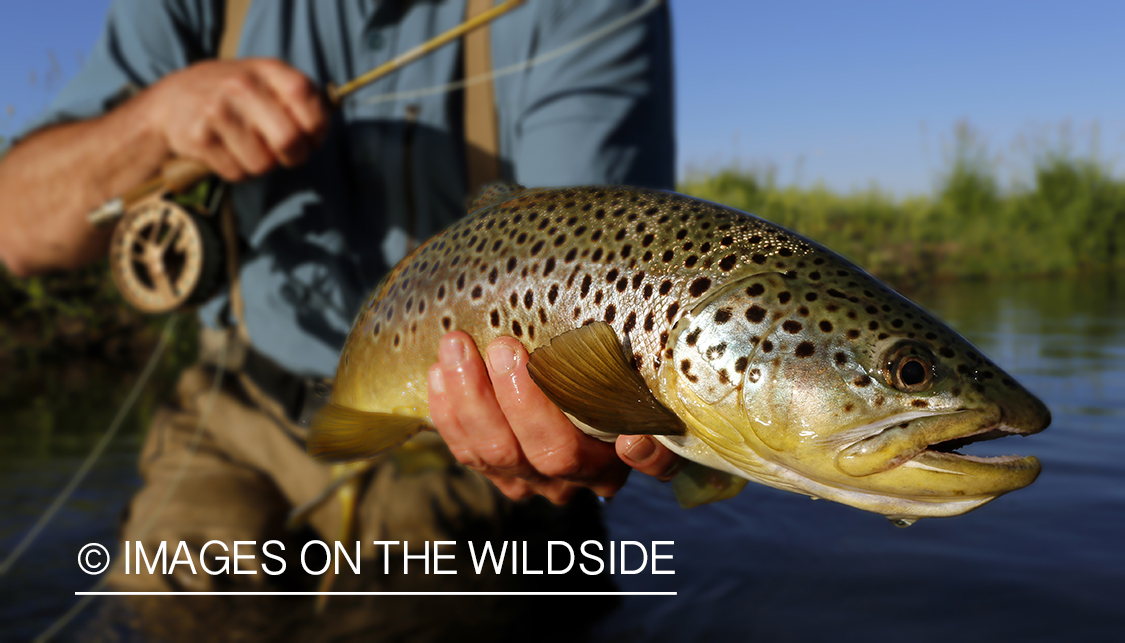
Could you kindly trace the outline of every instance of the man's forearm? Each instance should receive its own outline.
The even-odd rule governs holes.
[[[146,114],[145,96],[141,95],[108,114],[92,120],[55,126],[35,134],[15,146],[0,162],[0,258],[11,272],[19,276],[28,276],[52,270],[76,268],[105,256],[110,230],[96,230],[85,220],[88,211],[150,177],[169,155],[168,148]]]

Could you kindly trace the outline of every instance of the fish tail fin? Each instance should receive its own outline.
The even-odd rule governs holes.
[[[424,420],[401,415],[363,411],[334,403],[329,403],[316,413],[310,424],[310,433],[307,442],[307,451],[313,457],[319,460],[331,462],[343,462],[371,458],[396,448],[418,433],[424,425]]]

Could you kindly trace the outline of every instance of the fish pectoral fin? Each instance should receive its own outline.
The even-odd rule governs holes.
[[[749,483],[746,479],[687,460],[684,467],[672,480],[673,493],[680,506],[686,509],[730,498],[738,494]]]
[[[362,411],[330,402],[317,412],[310,424],[310,432],[306,447],[309,454],[316,459],[331,462],[343,462],[371,458],[396,448],[418,433],[424,425],[424,421],[418,418],[394,414]]]
[[[528,365],[529,374],[548,398],[563,410],[594,429],[613,434],[686,435],[686,426],[674,412],[657,400],[642,377],[633,367],[632,356],[626,354],[612,327],[604,322],[595,322],[554,337],[547,346],[540,347],[531,353]]]

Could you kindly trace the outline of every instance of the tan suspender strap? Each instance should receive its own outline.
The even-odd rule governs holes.
[[[248,329],[245,322],[245,310],[244,301],[241,295],[239,267],[239,241],[237,229],[237,223],[233,209],[231,196],[229,192],[223,201],[221,213],[221,229],[226,252],[226,271],[229,283],[229,297],[231,313],[236,322],[238,335],[244,344],[249,344],[250,340]],[[242,30],[251,0],[226,0],[224,24],[218,52],[218,58],[229,60],[236,58]]]
[[[218,59],[236,59],[242,29],[251,0],[225,0],[225,14],[222,33],[218,50]]]
[[[464,124],[468,185],[468,195],[476,194],[482,186],[501,180],[499,157],[499,133],[493,80],[488,80],[467,85],[464,90]],[[492,72],[492,65],[490,47],[490,27],[486,25],[464,35],[463,42],[464,79],[469,79]],[[492,8],[494,0],[466,0],[466,21]]]

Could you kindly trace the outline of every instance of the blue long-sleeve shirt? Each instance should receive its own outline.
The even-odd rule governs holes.
[[[348,99],[334,117],[329,137],[300,168],[279,170],[234,186],[233,199],[245,245],[240,271],[247,329],[256,348],[293,372],[313,376],[331,376],[355,312],[377,280],[414,245],[465,214],[466,172],[460,93],[440,92],[388,101],[379,97],[441,86],[461,77],[461,46],[455,42],[370,85]],[[495,79],[501,167],[504,177],[528,186],[621,183],[671,189],[674,163],[670,30],[666,5],[619,30],[542,64]],[[340,84],[403,53],[464,20],[465,1],[259,0],[251,5],[241,34],[239,57],[266,56],[283,59],[320,84]],[[98,116],[128,87],[144,88],[172,72],[217,54],[224,4],[219,0],[114,0],[101,40],[76,78],[61,93],[38,126]],[[533,0],[491,25],[492,67],[501,69],[561,48],[644,4],[643,0]],[[205,324],[228,324],[225,293],[201,308]]]

